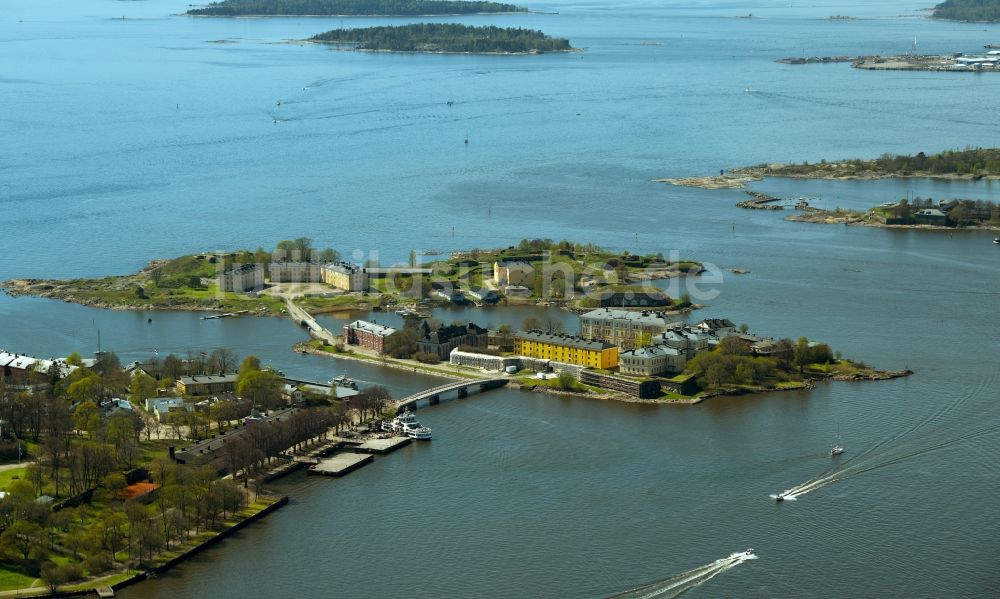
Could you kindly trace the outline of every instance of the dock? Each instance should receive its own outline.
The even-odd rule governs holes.
[[[370,454],[350,453],[341,453],[331,457],[322,459],[316,464],[308,469],[307,473],[311,475],[319,475],[340,477],[369,463],[374,460],[374,456]]]
[[[371,439],[353,448],[356,453],[374,454],[387,454],[392,452],[411,443],[412,439],[408,437],[392,437],[384,439]]]

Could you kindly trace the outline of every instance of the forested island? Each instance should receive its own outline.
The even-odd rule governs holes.
[[[987,22],[1000,22],[1000,0],[947,0],[934,7],[933,18],[952,20]]]
[[[494,26],[475,27],[457,24],[420,23],[401,26],[384,26],[350,29],[338,29],[319,34],[307,41],[350,46],[353,50],[376,51],[445,53],[513,54],[573,51],[568,39],[551,37],[540,31],[520,28],[502,28]]]
[[[481,1],[435,0],[225,0],[200,8],[195,8],[187,11],[187,15],[232,17],[241,16],[415,16],[526,12],[526,8],[510,4]]]
[[[831,179],[877,179],[895,177],[957,179],[971,180],[1000,178],[1000,148],[967,148],[963,150],[949,150],[934,154],[896,155],[887,153],[877,158],[866,160],[857,159],[780,164],[776,163],[737,168],[722,172],[717,176],[654,179],[655,182],[708,189],[734,189],[743,188],[749,183],[768,177]]]

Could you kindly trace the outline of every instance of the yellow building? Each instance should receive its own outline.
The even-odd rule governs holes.
[[[515,353],[522,356],[567,363],[591,368],[608,369],[618,367],[618,348],[610,343],[585,339],[578,337],[545,333],[537,331],[515,333]]]
[[[345,262],[340,262],[324,265],[321,269],[321,278],[323,282],[336,288],[351,292],[362,291],[367,291],[369,287],[369,276],[366,268]]]

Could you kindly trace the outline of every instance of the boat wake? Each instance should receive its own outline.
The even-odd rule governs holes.
[[[955,437],[930,443],[906,443],[907,438],[927,427],[947,417],[973,397],[981,396],[996,385],[997,371],[991,368],[977,385],[947,404],[894,435],[886,438],[864,451],[834,466],[813,479],[777,494],[769,495],[774,501],[794,500],[799,496],[818,490],[836,482],[886,467],[930,453],[950,448],[1000,431],[1000,425],[987,426]]]
[[[651,599],[656,598],[669,599],[678,597],[689,590],[703,584],[718,575],[746,561],[757,558],[752,549],[742,552],[734,553],[727,557],[715,561],[709,564],[612,596],[608,599]]]

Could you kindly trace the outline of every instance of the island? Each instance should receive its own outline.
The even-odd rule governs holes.
[[[510,4],[491,2],[444,0],[236,0],[223,0],[201,8],[194,8],[187,11],[186,15],[219,17],[258,16],[420,16],[527,12],[526,8]]]
[[[880,55],[864,56],[855,56],[793,57],[777,59],[776,63],[794,65],[840,63],[849,62],[853,68],[866,70],[889,71],[938,71],[961,72],[1000,72],[1000,52],[988,45],[987,52],[983,54],[967,54],[958,52],[942,55],[925,55],[916,53],[915,49],[907,54],[884,56]]]
[[[987,179],[1000,179],[1000,148],[969,148],[928,155],[922,152],[912,155],[885,154],[875,159],[827,161],[780,164],[766,164],[723,171],[717,176],[658,179],[653,181],[675,185],[711,189],[742,189],[751,198],[735,204],[741,208],[763,210],[781,210],[791,205],[802,213],[785,217],[790,221],[887,227],[956,228],[1000,229],[1000,206],[990,201],[949,198],[935,202],[929,198],[902,199],[898,202],[888,202],[865,211],[825,210],[810,206],[808,198],[782,198],[746,189],[747,184],[769,177],[857,180],[889,178],[928,178],[971,181]]]
[[[319,34],[305,41],[346,47],[351,50],[397,52],[492,54],[536,54],[552,52],[567,52],[575,50],[565,38],[552,38],[540,31],[520,28],[502,28],[494,26],[468,26],[460,24],[432,23],[419,23],[400,26],[384,26],[350,29],[338,29]]]
[[[491,371],[506,378],[509,388],[629,402],[668,403],[697,403],[715,396],[810,389],[822,380],[854,381],[891,379],[912,374],[909,370],[881,371],[833,352],[828,345],[800,338],[796,341],[753,334],[745,324],[738,327],[727,319],[705,319],[692,325],[657,311],[630,312],[612,308],[599,308],[580,315],[578,330],[565,330],[562,320],[530,317],[518,327],[505,323],[490,332],[470,322],[445,323],[412,315],[406,317],[402,326],[389,327],[361,319],[344,325],[342,335],[310,323],[312,340],[295,344],[295,351],[339,359],[367,361],[376,365],[461,379],[476,379]]]
[[[969,148],[961,150],[949,150],[934,154],[896,155],[888,153],[874,159],[847,159],[832,161],[823,160],[813,163],[771,163],[725,170],[716,176],[653,179],[655,182],[708,189],[740,189],[752,182],[768,177],[832,179],[933,178],[937,179],[964,180],[1000,179],[1000,148]]]
[[[284,315],[287,299],[295,299],[310,313],[356,310],[423,309],[436,305],[544,304],[580,311],[606,305],[679,311],[695,308],[684,293],[674,299],[652,285],[651,281],[698,275],[705,269],[699,262],[655,254],[645,255],[611,251],[596,245],[546,239],[524,239],[516,246],[494,249],[474,249],[456,252],[447,257],[421,262],[424,255],[441,252],[412,250],[407,264],[382,266],[374,262],[354,263],[343,260],[337,250],[313,248],[311,239],[304,237],[279,242],[273,250],[208,252],[152,261],[136,274],[63,280],[34,278],[3,281],[0,285],[10,296],[37,296],[108,309],[131,310],[185,310],[214,312],[206,319],[224,315]]]
[[[939,19],[981,22],[1000,22],[1000,0],[947,0],[934,7],[932,17]]]

